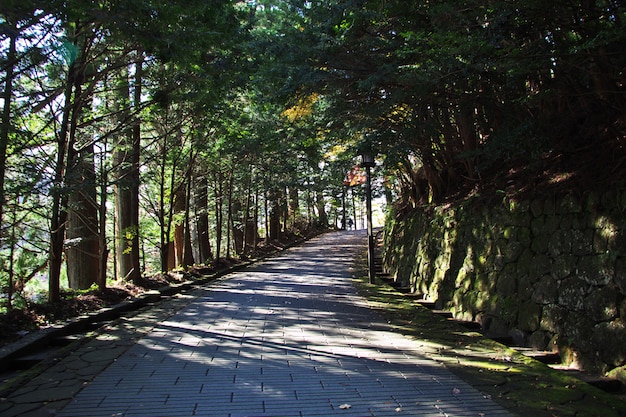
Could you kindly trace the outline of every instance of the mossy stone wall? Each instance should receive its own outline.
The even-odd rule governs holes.
[[[519,202],[504,200],[495,204],[486,204],[477,199],[467,201],[463,205],[429,208],[401,216],[391,212],[385,231],[385,265],[396,281],[453,312],[456,318],[479,321],[488,334],[513,336],[516,343],[539,349],[558,349],[566,361],[576,362],[587,369],[606,371],[626,365],[626,244],[624,228],[626,224],[626,190],[599,193],[590,193],[580,196],[571,194]]]

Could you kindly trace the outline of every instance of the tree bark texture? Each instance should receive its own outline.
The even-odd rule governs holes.
[[[120,136],[119,141],[116,146],[115,156],[116,176],[116,229],[117,243],[116,258],[117,275],[128,281],[139,283],[141,276],[141,258],[139,240],[139,188],[140,178],[139,167],[141,131],[141,125],[139,119],[135,119],[130,130],[125,130]],[[142,68],[142,53],[138,51],[138,61],[135,66],[135,77],[133,99],[133,104],[135,108],[135,113],[139,111],[141,100]],[[119,92],[127,98],[126,102],[130,102],[130,92],[127,80],[121,80],[122,87]],[[126,77],[125,73],[122,77]]]
[[[208,204],[208,182],[206,176],[202,176],[196,180],[196,190],[195,197],[197,217],[196,224],[198,239],[198,244],[199,262],[205,264],[213,260],[213,255],[211,249],[209,227]]]
[[[94,284],[99,282],[100,262],[99,226],[98,217],[98,205],[96,201],[96,186],[93,155],[93,146],[86,147],[69,162],[67,181],[70,191],[68,202],[68,210],[65,249],[68,279],[70,288],[80,290],[89,288]]]

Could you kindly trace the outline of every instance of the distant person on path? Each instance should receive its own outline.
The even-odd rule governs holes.
[[[348,230],[352,230],[353,222],[354,221],[350,218],[349,217],[347,221],[348,225]]]

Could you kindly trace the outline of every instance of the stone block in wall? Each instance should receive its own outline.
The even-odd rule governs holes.
[[[501,250],[506,262],[516,262],[525,249],[524,245],[517,240],[513,240],[509,241],[504,241]]]
[[[618,380],[622,382],[622,384],[626,385],[626,365],[624,366],[618,367],[613,369],[609,372],[605,375],[609,378]]]
[[[505,256],[501,253],[496,253],[488,257],[487,263],[492,266],[494,271],[499,272],[503,269],[506,263],[506,261]]]
[[[538,304],[531,302],[525,302],[520,304],[517,320],[517,327],[521,330],[527,332],[534,332],[539,330],[541,321],[542,309]]]
[[[583,202],[584,211],[588,213],[596,213],[600,205],[600,196],[595,192],[588,192]]]
[[[528,339],[529,348],[530,347],[536,350],[548,350],[548,345],[551,339],[551,333],[541,330],[537,330],[530,335]]]
[[[519,227],[517,231],[518,238],[518,242],[522,245],[527,248],[530,247],[532,240],[532,235],[530,227],[530,220],[528,224],[529,225]]]
[[[567,254],[571,254],[572,250],[572,246],[573,232],[570,230],[555,230],[550,236],[548,243],[548,254],[553,257]]]
[[[551,269],[550,274],[555,278],[555,282],[558,282],[563,279],[571,275],[576,271],[576,267],[578,259],[574,256],[570,254],[565,254],[554,257],[551,264]]]
[[[572,249],[572,255],[577,256],[584,256],[593,254],[593,250],[594,230],[592,229],[571,229]]]
[[[509,323],[501,319],[499,316],[491,314],[484,314],[479,317],[479,322],[487,335],[494,336],[508,336],[510,327]]]
[[[534,218],[531,222],[530,226],[533,237],[549,235],[560,229],[559,228],[561,219],[558,215],[553,214],[549,215],[545,215],[541,217]]]
[[[462,268],[469,272],[473,272],[475,269],[474,262],[475,256],[474,249],[472,245],[468,245],[465,251],[465,256],[463,260]]]
[[[512,328],[514,329],[510,329],[508,334],[511,338],[511,340],[514,346],[526,346],[528,343],[528,334],[520,329],[516,328]]]
[[[620,227],[615,223],[616,221],[605,215],[601,215],[596,217],[594,224],[596,235],[594,238],[594,243],[598,240],[606,245],[605,251],[615,247],[619,244],[617,241],[620,235]],[[601,253],[603,251],[599,248]]]
[[[575,347],[577,351],[584,353],[589,357],[595,350],[593,340],[593,327],[595,323],[586,316],[584,312],[572,311],[568,311],[563,324],[562,333],[564,338],[561,340],[569,345]]]
[[[617,190],[608,190],[603,193],[600,197],[600,202],[604,208],[610,208],[618,206],[619,202],[619,194]]]
[[[474,283],[474,290],[488,294],[495,292],[495,287],[497,276],[494,272],[478,271],[475,276]]]
[[[455,278],[455,288],[459,291],[465,292],[470,290],[473,286],[474,279],[473,278],[473,272],[467,270],[463,265],[459,270]]]
[[[559,295],[559,291],[558,287],[557,282],[551,275],[545,273],[538,281],[534,287],[532,297],[532,301],[538,304],[548,305],[557,303]]]
[[[609,242],[604,234],[602,229],[594,229],[593,232],[592,249],[594,254],[601,254],[606,253],[609,249]]]
[[[498,298],[497,296],[490,295],[483,292],[476,291],[472,291],[467,293],[475,296],[476,304],[475,304],[477,312],[483,311],[492,312],[497,310]]]
[[[558,333],[562,330],[565,319],[567,313],[566,309],[560,306],[554,304],[551,304],[543,306],[540,327],[543,330],[553,333]]]
[[[537,280],[529,275],[521,275],[518,271],[517,276],[518,281],[517,292],[518,298],[522,301],[529,301],[533,300],[533,296],[534,292],[535,284]]]
[[[538,234],[533,234],[531,245],[531,249],[537,254],[547,254],[548,250],[548,244],[550,239],[550,235]],[[538,218],[534,220],[539,220]]]
[[[609,254],[600,254],[581,257],[579,258],[575,272],[576,276],[587,283],[594,285],[607,285],[613,278],[615,274],[615,270],[614,265],[610,262],[610,258]]]
[[[516,263],[517,269],[517,274],[521,276],[525,276],[530,275],[531,270],[531,266],[535,255],[533,251],[526,246],[518,258]]]
[[[549,196],[551,197],[546,197],[544,201],[543,213],[546,215],[552,215],[556,213],[556,198],[553,196]]]
[[[517,282],[516,267],[514,263],[509,263],[504,266],[502,270],[498,275],[496,286],[497,293],[506,296],[511,296],[517,294]]]
[[[571,194],[567,194],[558,199],[556,203],[556,210],[557,214],[579,213],[583,211],[583,206],[578,198]]]
[[[619,316],[618,295],[614,289],[609,286],[602,286],[604,287],[595,288],[586,298],[584,302],[584,310],[587,316],[593,321],[598,322],[609,321]]]
[[[626,325],[623,319],[615,319],[617,320],[597,324],[593,330],[593,343],[598,350],[601,360],[605,363],[614,366],[622,366],[626,361]]]
[[[536,254],[533,258],[529,268],[529,274],[538,277],[542,277],[547,274],[549,274],[552,270],[552,260],[547,255],[542,253],[543,254]]]
[[[530,206],[529,209],[533,217],[539,217],[543,215],[544,204],[544,199],[540,198],[536,198],[530,202]]]
[[[559,305],[560,305],[571,311],[582,311],[584,308],[584,304],[589,288],[589,284],[578,278],[572,276],[561,281],[558,289],[559,293],[558,300]]]
[[[574,218],[574,214],[570,213],[565,214],[561,215],[561,220],[559,225],[559,229],[562,230],[570,230],[573,228]]]

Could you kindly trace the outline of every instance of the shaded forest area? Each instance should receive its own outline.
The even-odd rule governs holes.
[[[513,198],[534,193],[615,187],[626,171],[626,8],[623,1],[428,1],[204,1],[4,0],[0,6],[0,225],[0,277],[2,312],[28,309],[42,292],[50,303],[62,301],[64,288],[76,291],[140,285],[144,279],[251,255],[260,247],[325,227],[340,227],[344,212],[355,213],[363,198],[359,187],[345,188],[344,181],[363,151],[377,154],[377,190],[404,213],[422,205],[462,199],[469,195],[505,193]]]

